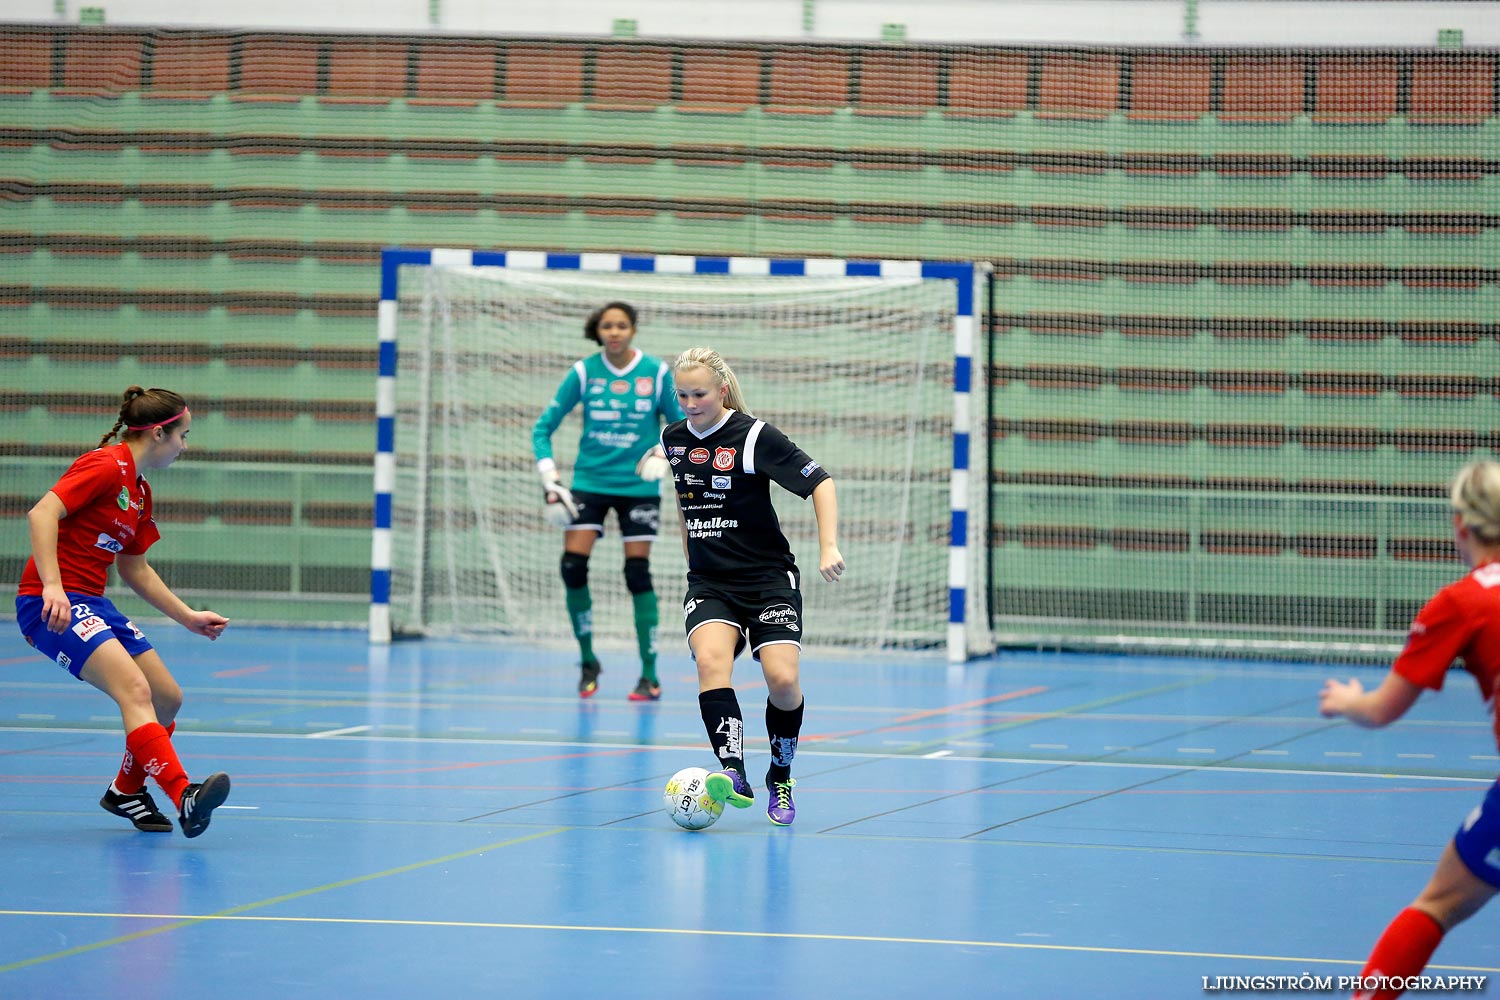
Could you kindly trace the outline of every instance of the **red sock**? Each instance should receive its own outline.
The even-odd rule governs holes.
[[[146,775],[150,775],[170,797],[174,804],[178,804],[189,780],[173,748],[168,730],[157,723],[147,723],[127,734],[127,756],[132,756],[135,762],[133,766]]]
[[[1360,977],[1405,977],[1417,975],[1424,969],[1445,933],[1436,920],[1424,911],[1409,907],[1396,916],[1379,939],[1362,972]],[[1402,994],[1402,989],[1356,990],[1356,1000],[1392,1000]]]
[[[147,775],[144,769],[138,765],[127,740],[127,747],[118,773],[112,784],[114,791],[126,795],[135,794],[143,788]],[[164,728],[169,738],[173,735],[175,728],[175,721]]]

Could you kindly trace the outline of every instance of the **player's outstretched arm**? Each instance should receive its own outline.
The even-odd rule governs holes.
[[[1403,716],[1417,700],[1423,689],[1392,670],[1377,689],[1366,692],[1358,679],[1352,678],[1346,682],[1331,679],[1327,680],[1319,695],[1319,713],[1326,717],[1343,717],[1356,724],[1368,728],[1378,728],[1388,725]]]
[[[117,558],[116,565],[121,579],[138,595],[158,610],[190,631],[213,640],[217,639],[230,621],[214,611],[199,611],[192,608],[175,595],[149,564],[144,555],[122,555]]]
[[[832,478],[824,480],[816,486],[811,496],[817,523],[820,552],[819,571],[826,582],[837,582],[845,570],[845,563],[837,545],[838,512],[835,487]]]

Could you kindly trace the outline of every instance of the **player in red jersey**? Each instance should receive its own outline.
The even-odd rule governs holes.
[[[139,470],[167,468],[185,449],[192,416],[182,398],[172,391],[132,386],[126,390],[117,421],[95,450],[80,457],[28,513],[32,554],[25,567],[16,600],[18,626],[29,643],[77,677],[107,693],[119,706],[126,735],[126,751],[118,774],[99,802],[104,809],[131,820],[138,830],[169,833],[172,827],[143,785],[152,776],[177,806],[179,823],[186,837],[196,837],[208,827],[212,812],[229,796],[230,777],[217,772],[200,783],[190,783],[170,739],[182,700],[181,689],[143,633],[103,596],[109,566],[116,563],[120,577],[145,601],[192,632],[216,640],[229,621],[215,612],[193,610],[171,591],[147,562],[146,552],[160,537],[152,515],[151,488]],[[105,447],[123,429],[121,443]]]
[[[1450,666],[1458,659],[1477,680],[1481,695],[1495,714],[1497,688],[1500,684],[1500,463],[1481,459],[1467,464],[1455,477],[1450,488],[1456,549],[1472,572],[1443,588],[1422,608],[1412,623],[1406,645],[1379,688],[1366,693],[1358,681],[1327,680],[1320,694],[1320,710],[1324,716],[1342,716],[1364,727],[1382,727],[1401,718],[1425,689],[1440,690]],[[1431,880],[1414,901],[1391,922],[1373,950],[1361,975],[1374,987],[1356,992],[1356,998],[1394,998],[1403,991],[1378,979],[1402,979],[1421,973],[1445,933],[1478,911],[1500,888],[1500,784],[1498,780],[1465,820],[1441,856]],[[1497,716],[1497,739],[1500,743],[1500,720]]]

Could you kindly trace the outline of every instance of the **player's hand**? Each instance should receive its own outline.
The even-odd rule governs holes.
[[[541,473],[545,502],[544,517],[548,524],[558,528],[565,528],[577,517],[577,507],[569,489],[562,485],[556,469],[549,469]]]
[[[642,455],[637,464],[635,470],[637,476],[646,481],[659,481],[670,473],[671,466],[659,447],[654,447]]]
[[[1326,681],[1319,695],[1319,711],[1323,717],[1335,717],[1343,715],[1349,706],[1364,695],[1364,689],[1358,678],[1352,678],[1347,682],[1341,682],[1331,678]]]
[[[181,624],[191,632],[215,640],[221,635],[224,629],[230,623],[228,619],[212,611],[205,610],[192,612],[188,619]]]
[[[60,634],[71,622],[73,615],[71,603],[64,589],[59,585],[43,586],[43,605],[41,620],[49,631]]]
[[[846,567],[843,558],[836,545],[826,545],[821,547],[820,558],[820,572],[824,580],[831,583],[838,582]]]

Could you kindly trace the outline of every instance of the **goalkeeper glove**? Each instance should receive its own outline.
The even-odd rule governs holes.
[[[567,528],[576,517],[578,512],[576,504],[569,489],[563,486],[555,469],[547,469],[541,473],[545,502],[544,519],[551,525],[558,528]]]
[[[666,477],[670,472],[670,465],[662,453],[659,447],[655,447],[642,455],[635,468],[636,475],[646,481],[658,481]]]

